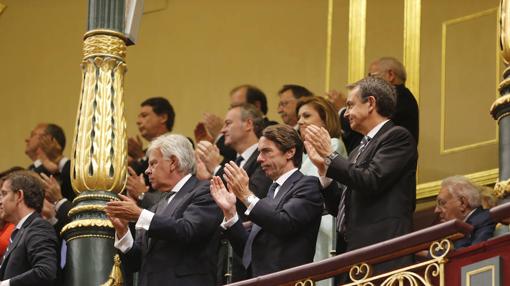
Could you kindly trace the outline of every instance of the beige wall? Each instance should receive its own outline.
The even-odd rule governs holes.
[[[271,119],[281,120],[276,113],[277,91],[283,83],[298,83],[306,86],[315,92],[323,94],[325,77],[327,1],[290,0],[282,1],[236,1],[232,0],[214,1],[205,0],[149,1],[145,2],[147,12],[143,17],[138,45],[129,48],[127,57],[128,71],[125,83],[125,103],[129,136],[137,134],[135,121],[140,102],[149,96],[165,96],[170,100],[177,112],[175,131],[192,137],[192,129],[204,111],[225,114],[230,88],[243,83],[252,83],[262,88],[268,94]],[[69,141],[72,136],[80,87],[80,69],[82,38],[85,31],[87,10],[86,1],[0,0],[8,7],[0,17],[0,53],[2,61],[0,71],[0,101],[3,108],[0,119],[4,124],[0,152],[0,171],[16,164],[25,166],[30,163],[24,154],[24,141],[35,124],[42,121],[54,122],[64,127]],[[335,65],[346,69],[346,60],[335,60]],[[340,20],[345,27],[347,22],[343,16]],[[335,72],[337,76],[346,72]],[[334,42],[336,47],[343,44]]]
[[[331,58],[326,57],[328,0],[313,1],[307,0],[217,0],[146,0],[146,12],[143,17],[138,45],[128,49],[128,72],[125,83],[125,101],[129,136],[136,135],[135,119],[141,100],[153,96],[165,96],[171,101],[177,112],[175,131],[191,137],[194,125],[206,111],[222,114],[226,111],[229,89],[238,84],[251,83],[260,86],[268,95],[271,120],[281,120],[276,113],[277,91],[283,83],[299,83],[322,95],[326,87],[326,61],[330,60],[331,87],[343,90],[347,82],[348,60],[349,0],[333,0]],[[489,117],[488,110],[496,94],[496,84],[499,78],[497,48],[497,1],[432,0],[421,2],[421,34],[415,35],[421,39],[420,69],[420,117],[421,121],[419,175],[419,183],[435,181],[452,174],[469,174],[497,168],[496,122]],[[42,0],[0,0],[7,8],[0,17],[0,103],[3,108],[0,118],[4,124],[0,146],[0,170],[16,165],[28,166],[29,162],[23,153],[24,141],[33,126],[40,121],[54,122],[64,127],[69,140],[72,136],[80,85],[81,48],[87,13],[86,1]],[[418,0],[367,0],[365,67],[375,58],[386,54],[403,59],[404,3]],[[443,47],[442,25],[446,25],[446,41]],[[441,148],[441,133],[444,139],[444,148]],[[441,112],[442,98],[446,109]],[[442,89],[442,77],[446,83]]]

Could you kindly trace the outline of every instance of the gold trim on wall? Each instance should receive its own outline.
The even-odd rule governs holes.
[[[421,35],[420,37],[421,29],[421,0],[405,0],[404,7],[404,30],[403,35],[404,39],[403,56],[403,63],[407,71],[407,76],[406,85],[412,92],[417,101],[419,102],[419,93],[420,89],[419,85],[420,77],[420,45]]]
[[[489,140],[479,142],[446,149],[445,147],[446,121],[446,48],[446,43],[447,29],[449,25],[461,23],[498,12],[498,8],[493,8],[457,18],[445,21],[442,24],[441,70],[441,112],[440,141],[440,154],[443,155],[477,148],[488,145],[494,144],[498,142],[498,129],[496,125],[496,138]],[[499,47],[497,41],[495,46],[496,50],[496,83],[495,87],[496,87],[499,82]],[[495,88],[495,99],[498,97],[497,88]]]
[[[478,185],[489,185],[493,184],[497,182],[499,173],[499,169],[498,168],[474,173],[465,175],[464,176],[469,179],[474,183]],[[416,194],[417,199],[422,199],[430,197],[434,197],[438,194],[442,180],[437,180],[439,181],[435,181],[421,184],[417,186],[417,196]]]
[[[466,272],[466,284],[467,286],[471,286],[471,276],[474,275],[484,272],[489,271],[491,272],[492,280],[492,284],[490,285],[494,285],[496,277],[495,265],[489,265],[470,271]]]
[[[327,19],[326,42],[326,48],[325,71],[325,91],[329,91],[331,83],[330,84],[331,78],[331,49],[332,43],[333,21],[333,0],[328,0]]]
[[[4,4],[0,3],[0,16],[6,8],[7,6]]]
[[[348,61],[348,83],[352,83],[364,77],[365,73],[365,55],[366,33],[366,0],[349,0],[349,30]]]

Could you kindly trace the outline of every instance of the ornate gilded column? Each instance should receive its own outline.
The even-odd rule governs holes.
[[[500,48],[502,57],[507,67],[506,68],[503,74],[503,79],[499,86],[499,90],[501,97],[494,102],[491,108],[491,113],[494,119],[498,120],[499,130],[499,180],[495,187],[495,194],[501,199],[507,197],[510,192],[510,115],[510,41],[510,5],[509,1],[501,0],[500,5]]]
[[[123,100],[123,83],[126,70],[126,38],[123,33],[124,21],[125,0],[89,0],[88,32],[85,33],[83,51],[81,92],[76,122],[72,153],[71,170],[71,179],[73,188],[78,195],[73,203],[73,207],[69,214],[73,221],[63,228],[62,233],[67,243],[67,250],[64,285],[82,286],[113,285],[122,285],[118,259],[114,246],[114,229],[104,212],[106,202],[117,199],[117,194],[124,189],[126,181],[127,155],[127,142]]]

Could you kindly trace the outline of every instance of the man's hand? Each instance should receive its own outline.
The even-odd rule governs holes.
[[[199,122],[196,126],[194,130],[195,142],[206,141],[213,143],[214,143],[214,139],[213,137],[207,130],[204,123],[203,122]]]
[[[126,185],[126,189],[129,196],[135,200],[137,200],[140,195],[148,190],[148,188],[145,184],[145,180],[144,179],[143,174],[137,175],[135,171],[130,167],[128,167],[129,176],[128,176]]]
[[[203,121],[206,128],[209,133],[212,136],[213,140],[217,138],[220,133],[221,129],[223,128],[224,122],[222,118],[214,114],[210,113],[204,113],[203,117]]]
[[[195,152],[196,166],[196,177],[200,180],[206,180],[211,179],[212,175],[212,174],[209,173],[205,165],[201,160],[197,152]]]
[[[135,201],[129,197],[124,195],[118,194],[121,201],[111,201],[106,204],[105,211],[108,216],[114,218],[122,219],[128,221],[136,222],[140,216],[142,209],[138,207]]]
[[[243,202],[246,206],[247,202],[246,201],[249,196],[253,194],[249,189],[249,178],[245,170],[241,168],[231,161],[225,165],[224,170],[225,174],[224,175],[224,179],[226,180],[229,191],[233,192],[237,198]]]
[[[138,134],[135,138],[131,137],[128,140],[128,154],[133,160],[137,160],[144,157],[146,155],[143,151],[143,145],[142,140]]]
[[[54,204],[49,201],[46,199],[44,199],[43,203],[43,207],[41,213],[41,215],[44,219],[49,220],[50,220],[56,217],[56,212]]]
[[[210,188],[211,195],[218,206],[223,212],[225,219],[228,220],[235,216],[236,212],[236,196],[225,187],[221,179],[217,175],[211,179]]]
[[[45,192],[45,197],[49,202],[53,204],[59,201],[64,198],[62,197],[61,187],[57,180],[52,176],[48,177],[46,174],[42,173],[40,175],[42,180]]]
[[[108,215],[108,217],[114,227],[116,231],[117,239],[120,239],[127,233],[128,229],[128,221],[126,220],[114,217]]]
[[[312,144],[308,141],[305,140],[304,143],[308,156],[308,157],[312,163],[316,166],[318,170],[319,176],[325,176],[327,169],[327,167],[325,163],[325,158],[319,155]]]
[[[316,151],[321,157],[325,158],[330,155],[333,151],[331,145],[331,138],[328,132],[324,127],[319,127],[314,125],[310,125],[306,128],[305,135],[305,141],[307,141],[313,146]]]
[[[203,163],[204,163],[207,170],[211,175],[213,174],[215,169],[219,166],[222,160],[219,150],[216,145],[210,142],[206,141],[200,141],[197,145],[196,152]]]
[[[56,140],[56,139],[49,135],[42,135],[40,139],[40,146],[43,152],[50,161],[57,162],[58,159],[60,159],[62,152],[62,148]]]
[[[326,93],[326,95],[328,99],[334,106],[337,112],[343,107],[346,105],[346,99],[345,95],[333,89]]]

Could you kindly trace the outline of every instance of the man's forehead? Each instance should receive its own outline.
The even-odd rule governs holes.
[[[360,88],[357,86],[355,87],[349,91],[348,95],[347,100],[348,101],[352,102],[358,100],[359,98]]]
[[[1,185],[1,190],[8,191],[11,189],[11,184],[10,180],[4,180]]]
[[[154,113],[153,108],[152,106],[148,105],[143,105],[145,106],[141,106],[141,110],[140,113]]]
[[[240,107],[232,107],[227,113],[225,117],[225,120],[230,119],[230,120],[239,118],[240,116]]]

